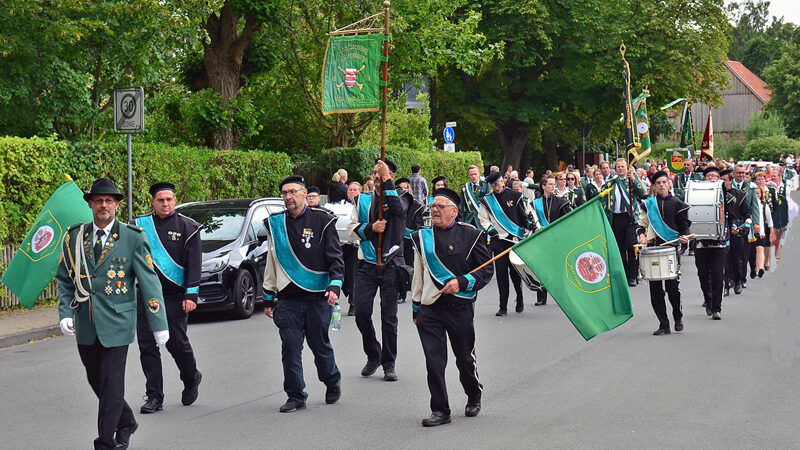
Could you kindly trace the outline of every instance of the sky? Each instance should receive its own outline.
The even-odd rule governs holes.
[[[784,16],[784,22],[791,22],[797,25],[800,25],[800,1],[796,0],[770,0],[770,12],[771,16],[778,16],[776,17]]]

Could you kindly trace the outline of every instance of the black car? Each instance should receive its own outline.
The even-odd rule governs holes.
[[[228,311],[233,318],[247,318],[252,315],[256,302],[262,298],[262,285],[268,245],[265,239],[264,219],[273,213],[284,209],[284,202],[279,198],[263,198],[259,199],[235,199],[186,203],[178,206],[177,211],[201,223],[202,263],[202,270],[197,312]]]

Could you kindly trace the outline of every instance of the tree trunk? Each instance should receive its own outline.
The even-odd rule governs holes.
[[[429,128],[430,126],[431,136],[435,139],[438,134],[437,128],[438,126],[438,107],[437,100],[436,83],[436,79],[433,75],[429,77],[429,97],[430,117]]]
[[[546,139],[543,139],[542,145],[545,152],[547,167],[554,171],[556,171],[558,167],[558,161],[556,149],[557,147],[557,143]]]
[[[500,122],[496,123],[496,128],[494,132],[495,139],[501,151],[502,162],[501,171],[505,169],[508,165],[512,165],[515,169],[519,169],[523,154],[527,149],[528,136],[530,132],[527,126],[515,120],[511,120],[506,122]]]
[[[261,28],[254,17],[247,17],[240,35],[238,27],[241,18],[236,14],[230,4],[232,0],[227,0],[218,14],[212,14],[203,25],[211,40],[203,42],[204,53],[203,57],[207,86],[220,95],[221,104],[225,105],[237,95],[243,84],[242,71],[244,53],[251,40],[253,34]],[[207,145],[213,148],[224,149],[235,149],[239,142],[238,132],[229,125],[224,129],[210,131],[206,136]]]

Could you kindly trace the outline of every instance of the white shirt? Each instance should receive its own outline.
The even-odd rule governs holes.
[[[107,226],[103,228],[104,234],[101,239],[102,245],[105,246],[105,244],[116,219],[113,219]],[[93,247],[96,242],[97,232],[100,229],[94,221],[93,224],[91,240]]]

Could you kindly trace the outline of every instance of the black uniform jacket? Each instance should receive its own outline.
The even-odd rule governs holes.
[[[383,233],[382,248],[382,255],[384,259],[393,246],[399,246],[397,257],[403,256],[403,240],[406,226],[406,205],[400,198],[392,180],[387,180],[380,184],[384,194],[383,219],[387,221],[386,227]],[[379,233],[373,231],[372,226],[378,219],[378,213],[379,197],[376,191],[372,193],[359,195],[355,202],[348,230],[355,238],[371,241],[373,249],[377,249]],[[365,196],[371,197],[368,217],[367,221],[361,221],[359,216],[360,204]],[[363,253],[359,250],[359,258],[363,260]]]
[[[690,206],[681,200],[675,195],[669,195],[664,198],[657,196],[655,197],[660,215],[667,226],[681,235],[685,236],[691,234],[690,230],[691,222],[688,217],[688,213]],[[654,245],[659,245],[665,242],[657,233],[653,240]],[[644,234],[648,230],[640,225],[637,230],[638,234]],[[642,205],[644,215],[648,213],[647,204],[645,201]]]

